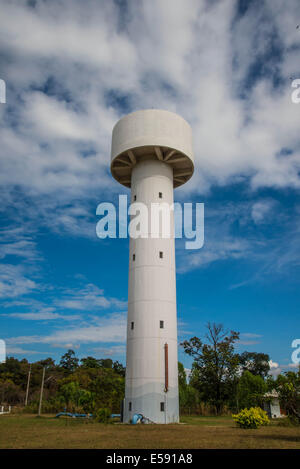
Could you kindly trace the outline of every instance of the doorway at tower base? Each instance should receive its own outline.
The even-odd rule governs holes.
[[[179,423],[179,413],[178,390],[177,388],[169,388],[168,392],[149,392],[149,382],[145,387],[148,392],[143,393],[143,386],[139,386],[138,388],[134,388],[134,393],[129,390],[125,393],[127,397],[124,400],[123,423],[130,423],[135,414],[142,414],[144,418],[149,420],[149,422],[160,424]],[[153,383],[154,387],[158,383]]]

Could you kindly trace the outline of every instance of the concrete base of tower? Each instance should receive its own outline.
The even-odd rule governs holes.
[[[178,388],[171,388],[166,392],[163,391],[157,392],[157,383],[147,383],[146,385],[137,387],[132,390],[126,390],[126,398],[124,399],[123,422],[126,423],[130,423],[134,414],[141,414],[152,422],[160,424],[177,423],[179,422],[179,411]],[[148,392],[152,388],[152,392]]]

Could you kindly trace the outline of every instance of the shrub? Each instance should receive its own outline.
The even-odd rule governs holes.
[[[109,423],[110,421],[110,417],[111,413],[110,409],[106,408],[99,408],[96,413],[96,421],[102,423]]]
[[[299,420],[294,418],[292,417],[294,416],[285,416],[279,419],[278,420],[277,425],[281,427],[299,427]]]
[[[258,407],[253,407],[249,409],[243,409],[240,413],[232,415],[234,420],[240,428],[256,429],[263,425],[269,425],[269,419],[265,411]]]
[[[250,372],[246,370],[242,375],[239,381],[237,388],[237,396],[240,408],[246,408],[257,407],[261,405],[263,401],[263,397],[267,390],[267,386],[265,382],[261,376],[255,376]]]

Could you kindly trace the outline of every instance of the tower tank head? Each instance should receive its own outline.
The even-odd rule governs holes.
[[[119,120],[113,128],[111,152],[111,172],[114,178],[120,183],[127,187],[131,188],[131,175],[133,167],[141,161],[154,158],[170,165],[173,171],[173,182],[174,188],[182,185],[190,179],[194,171],[194,159],[192,147],[192,131],[190,125],[180,116],[170,111],[154,109],[147,109],[134,112],[125,116]]]

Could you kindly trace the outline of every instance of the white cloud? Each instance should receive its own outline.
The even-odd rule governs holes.
[[[104,295],[104,290],[100,288],[93,284],[87,284],[85,287],[80,289],[67,291],[67,296],[57,302],[57,305],[62,308],[81,310],[89,311],[97,309],[103,309],[111,307],[116,307],[121,309],[127,306],[127,301],[122,301],[116,298],[106,297]]]
[[[6,316],[11,317],[18,318],[18,319],[34,321],[44,321],[62,319],[68,321],[77,320],[81,318],[79,315],[64,315],[50,311],[40,311],[42,312],[32,313],[14,313],[6,314]]]
[[[278,376],[281,372],[282,370],[279,364],[280,363],[274,362],[271,359],[269,362],[270,369],[269,374],[273,376]]]
[[[186,374],[187,383],[188,381],[189,383],[189,381],[191,374],[191,369],[185,368],[184,369],[184,370]]]
[[[76,345],[92,343],[124,343],[126,338],[126,314],[114,313],[101,318],[97,318],[94,323],[88,326],[81,326],[77,327],[72,325],[66,329],[59,329],[47,336],[21,336],[6,339],[6,343],[11,345],[18,344],[29,344],[38,343],[49,344],[56,347],[60,347],[64,344],[72,344],[72,346]]]
[[[109,150],[112,126],[123,111],[117,103],[119,97],[128,99],[130,110],[145,107],[161,107],[179,112],[191,122],[194,132],[196,167],[195,175],[185,190],[207,190],[212,183],[223,184],[246,177],[251,180],[252,186],[299,187],[298,107],[291,103],[289,82],[274,89],[272,73],[285,80],[290,73],[289,64],[299,41],[298,32],[292,27],[298,2],[292,0],[288,10],[283,1],[269,2],[259,8],[250,4],[246,15],[236,19],[235,1],[210,2],[190,0],[188,9],[185,1],[131,1],[121,13],[114,2],[105,1],[100,4],[93,1],[65,3],[63,16],[60,1],[47,2],[37,1],[34,9],[24,1],[11,1],[4,4],[1,11],[2,48],[10,53],[11,59],[4,67],[8,88],[8,106],[2,106],[1,152],[3,168],[0,179],[4,185],[18,184],[32,195],[50,194],[57,205],[56,191],[60,189],[60,202],[70,201],[76,195],[87,195],[101,182],[103,191],[109,185],[116,191],[118,186],[109,176]],[[264,63],[265,73],[246,89],[248,76],[257,60]],[[268,57],[275,36],[280,48],[285,50],[284,57]],[[94,155],[86,158],[82,154],[84,147],[94,150]],[[290,148],[291,153],[281,157],[282,148]]]
[[[289,370],[293,370],[293,369],[297,370],[299,368],[299,364],[292,363],[286,364],[280,364],[271,360],[269,361],[270,369],[269,374],[273,376],[277,376],[283,372]]]
[[[256,339],[258,339],[262,337],[262,335],[254,333],[242,333],[240,334],[240,338],[237,343],[237,344],[242,345],[247,345],[245,346],[251,345],[255,345],[260,343],[260,341]]]
[[[0,259],[3,259],[8,256],[17,256],[26,260],[33,261],[41,258],[37,251],[35,241],[33,241],[32,236],[29,231],[30,231],[29,227],[21,226],[23,227],[17,226],[19,227],[12,227],[0,230]]]
[[[43,354],[47,352],[39,352],[41,351],[22,349],[24,348],[11,346],[7,345],[6,350],[7,356],[18,355],[24,355],[22,356],[29,354],[29,355],[36,354]]]
[[[257,224],[262,223],[267,221],[268,219],[267,215],[269,214],[272,209],[274,205],[274,202],[269,200],[262,200],[254,203],[251,210],[251,215],[253,219],[253,221]]]
[[[32,292],[34,290],[38,289],[38,285],[35,281],[28,278],[23,273],[24,269],[20,266],[13,265],[7,264],[2,264],[0,267],[0,298],[12,298]]]
[[[109,356],[120,355],[124,355],[126,351],[126,349],[125,345],[115,345],[117,346],[105,347],[96,347],[92,349],[94,353],[98,354],[98,356],[102,355]]]
[[[261,334],[251,333],[241,333],[240,335],[244,337],[251,338],[261,338],[262,336]]]
[[[132,110],[150,107],[165,108],[182,114],[192,125],[195,151],[195,173],[191,181],[180,190],[182,194],[193,191],[205,193],[215,184],[223,186],[232,182],[249,181],[252,190],[262,187],[300,188],[299,106],[292,104],[289,76],[297,71],[295,56],[299,48],[299,35],[294,26],[298,6],[296,0],[291,0],[288,8],[283,0],[267,1],[260,5],[249,4],[246,16],[236,17],[236,3],[231,0],[216,2],[189,0],[189,8],[184,0],[164,1],[131,0],[120,9],[114,1],[96,2],[92,0],[65,2],[62,15],[60,1],[43,2],[39,0],[30,6],[25,0],[12,0],[2,4],[0,22],[2,34],[1,52],[3,77],[7,83],[7,105],[0,106],[1,160],[0,182],[3,206],[15,208],[15,216],[26,216],[33,224],[77,236],[95,237],[95,220],[87,207],[89,200],[124,190],[109,176],[109,158],[112,126],[121,115]],[[187,255],[180,267],[181,271],[208,265],[218,260],[239,259],[261,252],[254,241],[233,235],[223,223],[224,233],[210,233],[201,252]],[[0,246],[0,256],[17,255],[30,260],[37,255],[31,236],[21,235]],[[252,219],[259,224],[272,212],[272,207],[267,208],[268,201],[260,201],[252,206]],[[300,258],[290,242],[288,252],[277,257],[278,270]],[[14,294],[22,294],[36,287],[35,282],[22,274]],[[119,307],[114,299],[101,297],[96,300],[90,298],[89,303],[104,308],[109,304]],[[87,305],[76,298],[65,298],[65,306],[79,310]],[[1,290],[12,296],[14,290],[5,284]],[[17,198],[14,187],[27,196]],[[259,69],[259,73],[252,73],[255,66]]]
[[[241,345],[245,345],[246,346],[259,344],[260,342],[256,340],[246,340],[242,339],[237,341],[237,344]]]

